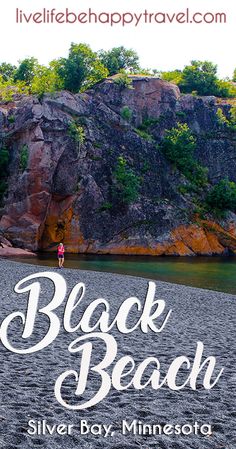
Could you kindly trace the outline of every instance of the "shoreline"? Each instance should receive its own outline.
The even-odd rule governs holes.
[[[148,258],[156,260],[161,259],[177,259],[175,260],[182,259],[196,259],[204,257],[210,260],[215,258],[219,258],[231,259],[236,258],[236,254],[215,254],[211,255],[207,254],[202,254],[180,255],[169,255],[161,254],[163,255],[141,254],[137,254],[129,253],[131,254],[109,253],[85,252],[84,253],[76,252],[77,253],[71,252],[67,252],[66,254],[73,257],[77,256],[100,257],[119,257],[124,258],[129,257],[134,258],[138,257],[139,258]],[[41,255],[50,256],[57,254],[55,251],[32,251],[25,249],[12,247],[11,249],[16,251],[15,255],[11,256],[12,255],[2,255],[0,247],[0,257],[6,258],[11,257],[20,257],[25,254],[25,255],[36,256],[36,257]]]
[[[159,283],[162,282],[173,285],[201,289],[204,291],[220,292],[232,295],[236,295],[236,285],[234,280],[234,263],[234,259],[217,257],[214,258],[202,257],[195,258],[190,260],[188,256],[179,258],[170,257],[157,260],[154,257],[151,262],[149,257],[139,256],[129,258],[128,256],[96,256],[79,255],[71,258],[66,258],[64,271],[69,270],[82,272],[107,274],[122,276],[128,276],[145,280],[149,279]],[[2,260],[16,263],[20,265],[26,265],[40,269],[57,269],[57,257],[52,258],[32,258],[29,254],[22,257],[0,258]],[[208,270],[205,275],[203,270]],[[150,260],[150,268],[147,266]]]
[[[190,286],[185,284],[168,282],[169,281],[158,280],[151,277],[146,277],[138,276],[127,274],[122,274],[115,272],[102,271],[94,270],[87,270],[76,268],[64,268],[59,271],[57,266],[53,267],[49,266],[35,264],[31,264],[26,262],[21,263],[15,260],[11,260],[7,258],[0,258],[0,262],[2,260],[7,261],[17,267],[20,275],[21,268],[25,267],[25,270],[22,270],[22,275],[26,271],[25,277],[33,273],[49,271],[54,271],[64,277],[68,274],[73,278],[77,278],[76,274],[90,278],[100,276],[106,278],[113,278],[117,280],[122,280],[124,278],[133,282],[143,282],[147,283],[152,280],[156,285],[161,286],[164,290],[166,289],[171,291],[176,290],[176,292],[183,289],[192,293],[200,294],[201,293],[205,294],[208,293],[212,295],[224,297],[227,299],[227,297],[236,299],[236,294],[199,287]],[[32,269],[32,273],[28,273],[28,269]],[[0,274],[1,272],[1,264],[0,266]],[[48,270],[43,269],[48,267]],[[1,280],[0,285],[1,287]]]

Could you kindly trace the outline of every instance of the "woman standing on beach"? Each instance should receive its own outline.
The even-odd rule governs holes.
[[[60,243],[57,249],[58,259],[59,268],[63,268],[64,262],[64,254],[65,250],[63,244],[64,243]]]

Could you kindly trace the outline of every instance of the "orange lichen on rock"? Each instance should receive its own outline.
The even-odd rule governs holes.
[[[65,234],[64,240],[64,244],[66,248],[67,251],[73,253],[86,253],[89,245],[89,242],[86,241],[80,229],[79,217],[73,214],[70,222],[70,226],[67,227],[67,231]]]
[[[234,237],[236,237],[236,226],[235,222],[230,222],[228,228],[228,230],[229,234],[233,236]]]
[[[197,255],[202,255],[223,254],[224,248],[219,242],[217,238],[214,234],[210,232],[206,232],[203,228],[197,225],[190,225],[188,226],[181,226],[176,229],[172,232],[172,237],[174,240],[181,241],[189,248],[190,248],[193,253]]]
[[[212,235],[216,236],[219,243],[223,247],[228,249],[231,251],[236,253],[236,237],[233,233],[228,230],[225,229],[217,223],[210,221],[204,220],[200,220],[199,223],[204,229]]]
[[[210,232],[206,231],[205,232],[206,236],[209,244],[212,250],[213,254],[219,254],[219,255],[223,253],[225,249],[224,246],[222,246],[218,239],[216,235]]]
[[[86,240],[80,228],[80,216],[74,212],[73,207],[74,196],[69,196],[65,198],[54,196],[50,204],[40,243],[40,248],[47,251],[54,250],[59,242],[62,241],[66,247],[67,252],[76,253],[105,254],[122,255],[179,256],[210,255],[220,255],[224,253],[226,249],[236,253],[236,238],[231,229],[226,230],[218,224],[212,221],[197,219],[196,224],[182,225],[174,229],[163,241],[159,242],[151,241],[147,240],[139,244],[138,240],[134,242],[128,235],[125,237],[121,234],[116,238],[108,243],[93,239]]]
[[[165,251],[164,252],[165,255],[174,256],[193,256],[194,254],[194,252],[187,246],[186,246],[184,242],[180,241],[176,241],[173,245],[169,245]]]
[[[66,248],[66,251],[72,253],[85,252],[88,244],[84,239],[79,226],[79,217],[74,216],[73,207],[74,196],[69,196],[63,199],[55,195],[51,202],[48,213],[47,218],[45,222],[40,244],[41,249],[46,250],[55,250],[59,242],[63,242]]]
[[[184,244],[183,242],[179,241],[173,243],[168,241],[151,246],[147,246],[131,245],[130,247],[127,240],[126,245],[122,244],[114,244],[110,246],[103,248],[98,248],[97,253],[101,254],[134,255],[141,255],[160,256],[164,255],[181,256],[190,256],[194,255],[193,251]]]
[[[177,256],[211,255],[220,255],[224,253],[226,247],[233,250],[236,239],[233,236],[232,240],[227,240],[230,234],[214,222],[205,222],[210,226],[214,225],[212,231],[208,230],[201,226],[196,224],[186,225],[187,226],[182,225],[172,231],[168,239],[162,243],[143,246],[130,244],[129,239],[126,239],[126,242],[113,242],[112,244],[105,247],[96,248],[90,248],[91,252],[96,252],[102,254],[145,255],[160,256],[160,255]],[[224,245],[220,242],[218,235],[213,232],[221,232],[221,240],[224,236]],[[226,244],[228,241],[228,247]]]
[[[91,251],[92,248],[90,248],[90,252],[95,252],[99,254],[104,254],[125,255],[145,255],[158,256],[163,255],[164,251],[164,247],[161,245],[157,245],[156,247],[140,246],[134,246],[136,245],[130,246],[126,245],[128,246],[117,244],[118,245],[113,244],[115,245],[104,247],[98,248],[94,251]]]

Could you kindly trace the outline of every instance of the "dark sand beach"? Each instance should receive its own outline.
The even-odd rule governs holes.
[[[216,357],[216,373],[224,366],[224,371],[218,383],[210,391],[202,388],[202,375],[197,382],[197,390],[193,391],[189,386],[179,391],[172,391],[166,385],[157,391],[149,387],[142,390],[129,389],[120,392],[112,388],[104,400],[93,407],[86,410],[75,411],[66,409],[58,403],[54,395],[54,384],[59,375],[69,369],[80,371],[80,354],[69,354],[68,345],[82,333],[67,334],[62,325],[59,335],[51,345],[39,352],[22,355],[11,353],[0,344],[0,449],[97,449],[101,448],[126,449],[236,449],[236,345],[235,341],[236,317],[236,296],[228,294],[155,281],[157,286],[156,298],[163,298],[166,302],[166,310],[172,309],[172,313],[163,331],[158,334],[151,332],[144,334],[139,328],[130,334],[121,334],[115,326],[111,331],[117,342],[118,348],[118,360],[121,356],[131,355],[137,364],[149,357],[157,357],[160,361],[162,377],[164,376],[172,360],[177,356],[186,355],[192,362],[198,340],[204,343],[204,358],[211,355]],[[62,270],[48,268],[48,270],[61,274],[66,280],[69,292],[76,283],[83,282],[86,286],[86,293],[78,312],[77,319],[90,302],[99,297],[106,298],[110,304],[113,317],[123,301],[130,296],[136,296],[143,302],[146,295],[148,280],[142,278],[106,273],[66,269]],[[14,311],[26,312],[27,294],[16,295],[13,290],[16,283],[30,274],[45,271],[45,267],[33,266],[0,259],[0,276],[1,298],[0,316],[1,320]],[[135,419],[145,424],[168,424],[178,425],[209,424],[212,428],[212,435],[193,434],[187,435],[141,435],[130,433],[123,435],[121,429],[122,419],[130,423]],[[41,421],[46,420],[49,425],[64,423],[74,425],[72,435],[38,435],[30,436],[27,432],[29,420]],[[91,424],[105,424],[113,426],[114,434],[105,438],[101,435],[80,435],[80,420],[86,420]],[[43,317],[37,317],[35,330],[30,340],[31,346],[41,339],[47,329],[47,323]],[[49,281],[43,281],[40,299],[40,307],[47,304],[54,293]],[[84,397],[94,394],[98,389],[98,378],[94,374],[89,380],[88,390]],[[72,378],[68,383],[64,398],[72,404],[75,387],[75,383]],[[11,329],[13,334],[11,341],[19,345],[20,329],[21,324],[19,319]],[[102,345],[96,342],[92,360],[97,363],[102,357]],[[66,301],[58,308],[58,315],[62,318]],[[135,312],[129,323],[137,317]]]

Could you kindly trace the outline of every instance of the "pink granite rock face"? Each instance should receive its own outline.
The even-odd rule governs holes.
[[[36,254],[30,251],[21,249],[22,248],[4,247],[0,247],[0,257],[11,257],[9,258],[18,257],[23,257],[23,256],[27,257],[36,256]]]
[[[139,126],[145,117],[149,117],[155,119],[159,118],[163,114],[174,109],[175,108],[176,102],[180,97],[180,92],[178,86],[158,78],[134,76],[132,78],[132,88],[121,90],[120,86],[115,84],[113,78],[108,79],[97,87],[94,93],[94,97],[110,107],[118,113],[120,113],[121,108],[125,106],[129,107],[133,114],[133,121],[135,126]]]
[[[0,229],[4,235],[14,246],[31,250],[55,250],[59,241],[63,241],[69,252],[94,253],[172,255],[221,254],[226,251],[235,252],[235,236],[229,229],[235,229],[236,220],[233,213],[230,219],[220,223],[220,229],[211,225],[209,230],[194,216],[195,204],[194,193],[182,194],[180,187],[186,184],[186,179],[164,156],[158,146],[166,130],[176,126],[178,122],[187,123],[197,138],[197,148],[195,156],[201,164],[208,168],[210,183],[215,183],[218,179],[226,177],[236,181],[236,152],[232,133],[221,132],[217,124],[216,113],[218,107],[213,97],[202,98],[189,95],[181,96],[177,86],[157,78],[133,76],[131,88],[124,88],[110,78],[99,84],[86,93],[74,95],[66,91],[52,95],[46,94],[40,102],[36,97],[17,97],[14,102],[0,106],[0,132],[10,152],[8,184],[1,213]],[[138,198],[129,205],[114,204],[114,175],[119,157],[123,157],[140,181]],[[71,123],[83,129],[84,139],[79,144],[70,132]],[[137,130],[148,118],[149,122],[143,135]],[[131,112],[130,119],[125,119],[122,113],[125,106]],[[221,107],[228,113],[230,106],[225,104]],[[22,165],[22,153],[28,156]],[[8,116],[14,116],[14,121],[8,121]],[[203,236],[204,242],[199,243]]]

